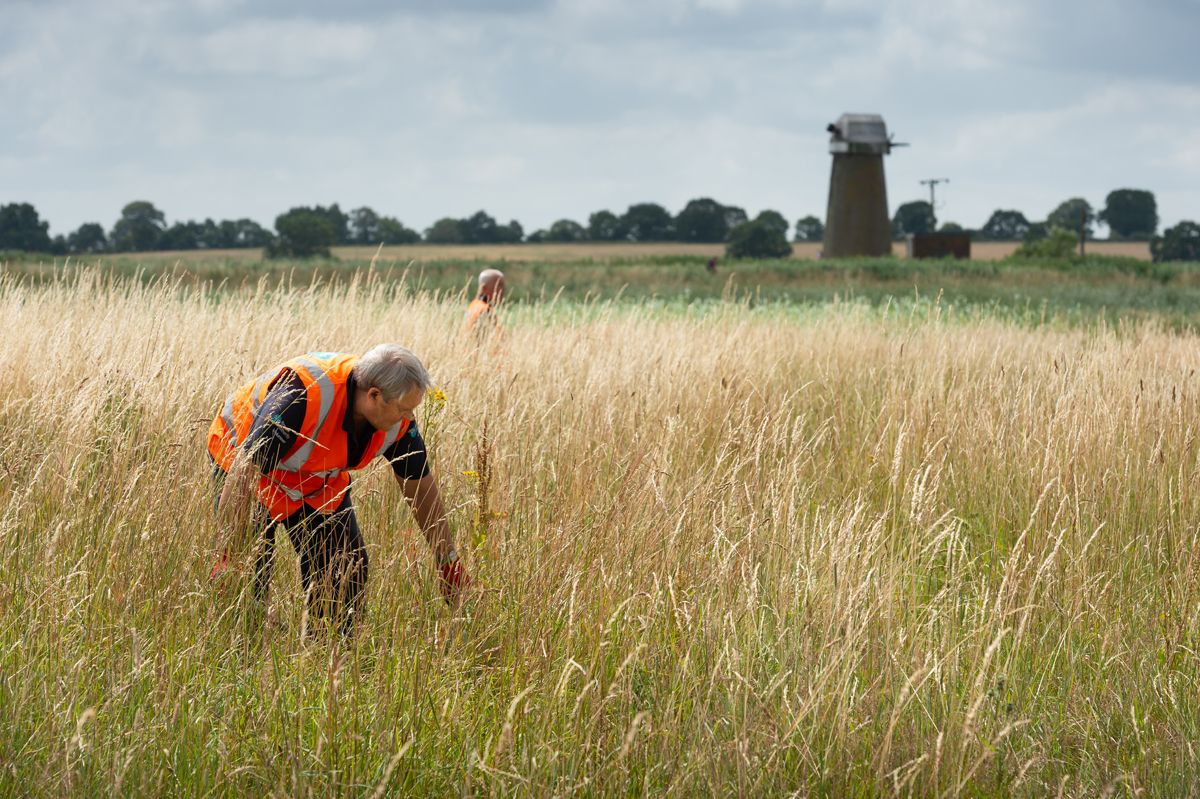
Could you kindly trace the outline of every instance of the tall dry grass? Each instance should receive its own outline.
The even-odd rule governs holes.
[[[1197,339],[1154,328],[1025,329],[986,319],[946,319],[935,305],[916,312],[723,306],[677,313],[634,305],[535,305],[513,310],[500,348],[472,349],[457,336],[462,306],[372,283],[236,294],[91,277],[34,289],[0,283],[0,363],[0,793],[8,795],[608,795],[1185,795],[1200,792],[1198,678]],[[426,552],[390,476],[377,467],[354,485],[371,559],[367,623],[352,646],[301,645],[295,557],[280,558],[268,618],[206,584],[212,496],[202,432],[229,388],[288,356],[310,349],[359,351],[378,341],[403,341],[423,356],[449,400],[422,418],[462,550],[479,587],[464,616],[452,619],[436,595]]]

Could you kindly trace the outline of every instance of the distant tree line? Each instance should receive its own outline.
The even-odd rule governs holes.
[[[268,256],[308,257],[329,255],[331,247],[340,245],[443,244],[496,244],[526,242],[665,242],[724,243],[732,257],[784,257],[790,253],[789,229],[797,242],[822,241],[825,232],[821,219],[811,215],[798,219],[793,227],[780,212],[767,209],[751,220],[742,208],[704,197],[691,200],[675,215],[657,203],[636,203],[620,214],[604,209],[590,214],[586,224],[565,218],[527,234],[517,219],[503,225],[482,209],[466,218],[443,217],[421,233],[366,206],[343,212],[338,205],[295,207],[277,216],[273,232],[251,219],[166,222],[165,214],[148,201],[129,202],[109,231],[97,222],[87,222],[68,235],[49,236],[48,225],[29,202],[0,205],[0,249],[65,254],[242,248],[262,248]],[[1044,221],[1031,221],[1019,210],[997,209],[978,229],[967,229],[951,221],[939,225],[931,203],[922,200],[900,204],[892,220],[893,235],[898,239],[910,234],[934,232],[968,232],[977,240],[1037,242],[1053,237],[1065,241],[1056,231],[1066,231],[1092,238],[1097,220],[1108,226],[1111,240],[1149,240],[1156,261],[1195,256],[1197,226],[1185,221],[1157,236],[1158,219],[1155,196],[1146,190],[1120,189],[1108,193],[1104,208],[1097,213],[1084,198],[1069,198],[1049,213]]]
[[[1023,245],[1019,253],[1049,255],[1069,254],[1081,231],[1085,239],[1094,239],[1096,221],[1109,226],[1109,241],[1149,241],[1153,260],[1200,260],[1200,226],[1185,220],[1157,236],[1158,218],[1156,200],[1152,192],[1138,189],[1117,189],[1108,194],[1103,208],[1097,212],[1084,198],[1074,197],[1063,201],[1041,221],[1030,221],[1022,212],[1012,209],[997,209],[979,229],[967,229],[955,222],[946,222],[939,227],[932,207],[928,201],[913,201],[900,205],[892,220],[892,235],[899,240],[908,235],[933,232],[965,232],[982,241],[1020,241]]]
[[[249,219],[166,222],[165,214],[150,202],[141,200],[128,203],[109,231],[97,222],[87,222],[68,235],[48,236],[48,225],[28,202],[0,206],[0,249],[63,254],[83,254],[239,248],[263,248],[269,256],[327,256],[334,245],[425,244],[495,244],[529,242],[648,242],[745,243],[749,231],[770,230],[773,251],[782,252],[791,225],[777,210],[764,211],[751,221],[743,208],[697,197],[675,215],[657,203],[634,203],[621,215],[605,209],[591,214],[586,225],[571,219],[560,219],[548,227],[527,233],[516,219],[502,225],[483,209],[465,218],[442,217],[421,233],[366,206],[344,212],[338,205],[294,207],[276,218],[273,232]],[[810,215],[796,222],[796,240],[819,240],[824,232],[820,221]],[[735,237],[739,226],[752,226]]]
[[[108,231],[98,222],[87,222],[68,235],[48,236],[48,222],[41,220],[35,208],[29,203],[16,203],[0,206],[0,250],[16,250],[57,254],[87,254],[111,252],[138,252],[156,250],[177,250],[264,247],[272,240],[273,234],[251,219],[214,221],[208,218],[202,222],[182,221],[167,226],[162,212],[146,201],[135,201],[123,207],[120,217]]]
[[[939,229],[934,211],[929,202],[923,200],[904,203],[897,210],[892,221],[893,236],[899,240],[910,234],[930,233],[936,230],[948,232],[969,232],[977,240],[1010,241],[1038,240],[1047,237],[1053,229],[1062,229],[1078,233],[1082,227],[1087,238],[1092,238],[1097,220],[1109,226],[1111,240],[1148,241],[1155,236],[1158,224],[1156,201],[1152,192],[1135,189],[1117,189],[1108,194],[1104,208],[1098,212],[1083,198],[1076,197],[1065,200],[1049,213],[1044,221],[1031,221],[1019,210],[997,209],[980,228],[968,229],[954,222],[946,222]]]

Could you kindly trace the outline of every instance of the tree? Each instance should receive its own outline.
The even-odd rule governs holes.
[[[126,205],[121,212],[121,216],[114,225],[110,238],[112,249],[119,252],[142,252],[156,249],[159,245],[159,239],[166,227],[164,214],[149,201],[135,201]]]
[[[1030,224],[1026,218],[1021,212],[1014,210],[996,210],[980,230],[981,238],[992,240],[1013,240],[1022,239],[1030,228]]]
[[[736,206],[726,206],[710,198],[699,198],[689,201],[685,207],[675,218],[673,224],[673,239],[681,241],[704,243],[714,243],[727,241],[733,228],[747,221],[748,217],[744,209]],[[785,232],[788,225],[784,222]]]
[[[674,219],[675,234],[679,241],[712,243],[725,241],[729,232],[725,219],[724,206],[710,198],[697,198],[689,201]]]
[[[1133,239],[1148,239],[1155,234],[1158,222],[1156,203],[1153,193],[1145,190],[1127,189],[1119,189],[1108,193],[1105,207],[1098,218],[1110,228],[1110,238]]]
[[[531,243],[541,243],[545,241],[548,234],[546,230],[542,229],[538,229],[531,233],[526,238],[526,242]]]
[[[364,206],[351,211],[349,215],[349,237],[351,242],[362,245],[376,244],[380,242],[380,217],[373,209]]]
[[[436,221],[433,225],[425,231],[425,241],[432,244],[459,244],[467,242],[462,220],[446,217]]]
[[[341,211],[338,204],[335,203],[327,207],[315,206],[311,210],[326,217],[333,227],[335,238],[333,244],[350,244],[349,221],[348,215]]]
[[[496,220],[481,209],[471,216],[460,221],[460,227],[464,242],[470,244],[480,244],[493,243],[497,241],[497,230],[498,226]]]
[[[206,218],[203,223],[198,223],[198,247],[208,249],[213,249],[223,247],[222,232],[219,225],[210,218]]]
[[[499,243],[520,243],[524,237],[524,231],[522,225],[515,219],[510,221],[507,225],[501,225],[496,228],[496,241]]]
[[[815,216],[809,215],[798,220],[795,229],[795,241],[819,241],[823,240],[824,232],[824,227],[822,221]]]
[[[582,225],[572,220],[566,219],[560,219],[552,224],[544,237],[544,241],[559,242],[573,242],[583,240],[586,236],[586,232]]]
[[[621,219],[607,209],[592,213],[589,217],[587,232],[588,239],[594,241],[614,241],[626,239],[629,232],[624,227]]]
[[[1077,233],[1060,227],[1049,228],[1048,233],[1039,239],[1026,239],[1022,245],[1013,253],[1013,257],[1020,258],[1042,258],[1059,259],[1068,258],[1074,255],[1077,245]]]
[[[892,220],[892,230],[894,238],[903,238],[908,235],[931,233],[936,230],[936,217],[929,201],[919,200],[902,204],[898,208]]]
[[[204,230],[201,224],[191,221],[186,222],[178,221],[160,233],[155,248],[163,250],[192,250],[200,248]]]
[[[632,204],[621,218],[621,226],[627,230],[627,235],[630,240],[641,242],[669,241],[674,239],[673,222],[671,215],[660,205],[653,203]]]
[[[238,227],[237,222],[230,220],[223,220],[218,223],[214,223],[210,220],[206,220],[207,229],[204,235],[205,246],[216,249],[226,249],[243,247],[238,240]]]
[[[304,258],[316,256],[330,257],[330,247],[338,242],[336,225],[327,210],[318,206],[313,208],[305,207],[296,207],[277,217],[275,227],[278,235],[267,248],[267,257],[297,257]]]
[[[378,225],[379,242],[387,245],[412,244],[420,242],[422,236],[416,231],[408,228],[398,220],[392,217],[385,216],[380,218]]]
[[[1031,222],[1028,228],[1022,237],[1023,242],[1028,243],[1040,241],[1047,238],[1051,230],[1047,223],[1043,222]]]
[[[255,221],[247,218],[241,218],[234,221],[221,221],[219,228],[222,232],[224,243],[220,246],[242,248],[257,248],[269,246],[273,238],[272,233]]]
[[[792,249],[787,240],[786,235],[768,221],[758,220],[744,222],[733,229],[726,250],[727,256],[733,258],[784,258],[792,255]]]
[[[1096,214],[1088,202],[1082,198],[1075,197],[1062,202],[1047,216],[1046,223],[1047,228],[1057,228],[1078,233],[1082,221],[1084,225],[1085,237],[1089,239],[1093,237]]]
[[[1200,225],[1191,221],[1182,221],[1173,227],[1166,229],[1161,237],[1155,237],[1151,242],[1151,252],[1154,262],[1173,261],[1187,261],[1200,262]]]
[[[48,222],[41,221],[35,207],[28,203],[15,203],[0,206],[0,250],[18,250],[30,252],[46,252],[51,250],[52,243],[48,233]]]
[[[756,219],[777,229],[781,232],[786,239],[790,226],[785,217],[779,212],[769,209],[765,209],[759,213]]]
[[[210,220],[205,220],[203,231],[201,235],[203,247],[224,249],[235,248],[256,248],[268,246],[273,235],[256,222],[247,218],[242,218],[237,220],[223,220],[217,224]]]
[[[724,216],[727,230],[731,232],[735,227],[750,220],[744,209],[736,206],[724,206]]]
[[[948,221],[941,225],[938,230],[943,233],[961,233],[966,232],[962,225],[952,221]]]
[[[67,248],[69,253],[96,253],[103,252],[107,249],[108,243],[104,228],[98,223],[85,223],[67,237]]]

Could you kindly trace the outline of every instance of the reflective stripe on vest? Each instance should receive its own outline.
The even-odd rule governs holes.
[[[252,417],[256,417],[261,404],[258,398],[266,384],[275,378],[264,375],[257,378],[250,394],[251,410]],[[234,419],[233,402],[237,392],[233,392],[227,398],[220,415],[231,435],[236,437],[236,428]]]
[[[320,403],[315,430],[320,432],[327,419],[334,398],[334,386],[324,369],[308,358],[302,356],[295,359],[292,363],[304,370],[320,389]],[[308,459],[316,445],[316,440],[307,439],[290,457],[280,462],[276,468],[282,471],[297,472]],[[343,470],[334,470],[332,476]]]

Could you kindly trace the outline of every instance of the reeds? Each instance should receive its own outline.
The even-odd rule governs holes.
[[[459,337],[462,305],[369,280],[241,292],[93,277],[35,287],[1,283],[0,397],[0,791],[5,794],[258,795],[634,794],[713,795],[1185,795],[1200,792],[1197,627],[1200,620],[1196,338],[1155,327],[1026,328],[979,316],[958,319],[929,304],[901,312],[842,305],[803,309],[722,304],[682,313],[631,304],[548,303],[511,309],[500,346],[479,348]],[[353,491],[372,559],[366,622],[352,645],[302,644],[295,558],[280,557],[266,619],[208,586],[212,490],[202,434],[229,389],[286,357],[311,349],[360,351],[379,341],[401,341],[421,355],[448,399],[437,411],[435,460],[460,547],[478,587],[463,616],[450,618],[433,584],[430,559],[386,467],[362,475]]]

